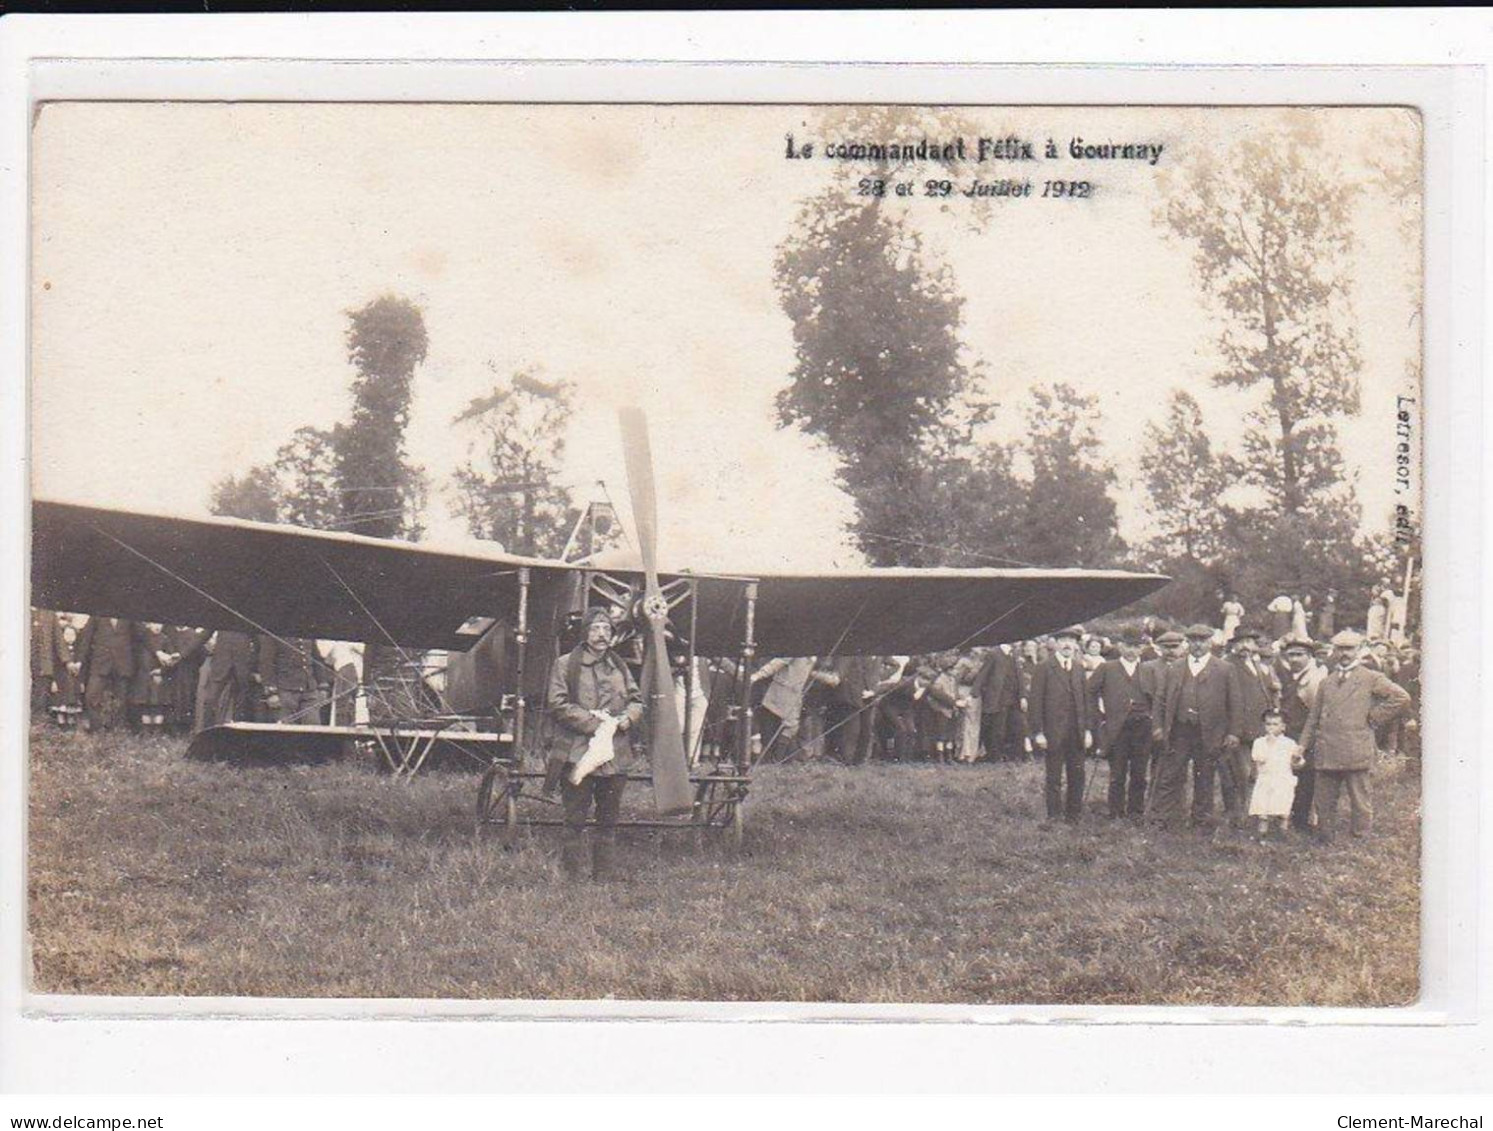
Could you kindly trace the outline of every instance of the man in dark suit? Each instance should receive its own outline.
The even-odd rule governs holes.
[[[1141,665],[1152,694],[1153,717],[1156,704],[1162,695],[1169,667],[1187,655],[1187,638],[1179,631],[1173,628],[1166,628],[1155,637],[1152,643],[1155,654],[1152,658],[1143,660]],[[1154,798],[1163,746],[1155,740],[1153,723],[1153,737],[1150,743],[1149,792],[1147,799],[1148,809]]]
[[[174,660],[164,671],[165,682],[166,726],[177,733],[190,733],[197,713],[196,700],[201,670],[207,658],[205,645],[211,634],[209,630],[182,626],[172,626],[166,630]]]
[[[1156,688],[1154,669],[1148,669],[1140,658],[1140,637],[1127,632],[1119,640],[1120,657],[1106,661],[1089,675],[1090,713],[1099,722],[1100,748],[1109,760],[1108,812],[1111,818],[1126,816],[1137,818],[1143,815],[1151,741],[1153,707]]]
[[[1186,630],[1189,654],[1169,667],[1161,694],[1156,698],[1152,740],[1163,746],[1153,807],[1156,818],[1174,829],[1181,824],[1188,763],[1192,763],[1194,788],[1192,818],[1195,825],[1213,827],[1215,777],[1220,759],[1240,746],[1242,697],[1236,672],[1230,664],[1212,653],[1213,628],[1196,624]],[[1226,809],[1232,806],[1231,782],[1224,784]]]
[[[1280,707],[1286,735],[1299,743],[1319,686],[1326,672],[1314,659],[1311,641],[1303,638],[1288,638],[1282,648],[1284,669]],[[1291,815],[1291,827],[1304,832],[1310,830],[1314,784],[1314,770],[1308,755],[1305,766],[1298,771]]]
[[[136,627],[132,622],[115,617],[91,616],[79,639],[78,653],[84,683],[85,729],[112,729],[123,717],[135,668],[138,634]]]
[[[219,630],[214,636],[210,655],[205,665],[206,674],[202,689],[203,707],[202,718],[205,728],[248,718],[250,688],[256,685],[259,677],[256,669],[253,638],[247,633],[231,630]]]
[[[1014,714],[1019,708],[1021,693],[1020,674],[1016,658],[1007,644],[992,649],[975,676],[972,687],[972,695],[978,698],[981,712],[980,739],[986,758],[992,761],[1015,759],[1010,741]]]
[[[1079,629],[1064,629],[1055,635],[1055,653],[1037,667],[1033,674],[1028,703],[1029,711],[1028,723],[1034,747],[1045,759],[1045,804],[1049,822],[1060,816],[1075,824],[1081,817],[1084,776],[1084,755],[1092,744],[1085,673],[1077,654],[1081,633]]]
[[[880,668],[880,659],[864,656],[845,656],[834,660],[830,668],[838,678],[829,688],[824,707],[828,751],[843,764],[862,764],[868,759],[873,733],[871,724],[873,709],[869,709]]]
[[[1246,823],[1252,771],[1251,750],[1253,741],[1264,734],[1264,713],[1280,708],[1281,683],[1274,672],[1260,659],[1261,633],[1254,629],[1239,629],[1231,642],[1231,663],[1238,675],[1241,694],[1239,745],[1220,764],[1221,777],[1232,784],[1225,787],[1225,795],[1234,798],[1228,816],[1235,827],[1242,827]]]

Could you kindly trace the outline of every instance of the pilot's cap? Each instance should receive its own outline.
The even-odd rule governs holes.
[[[588,630],[592,624],[598,621],[604,622],[611,628],[616,628],[607,609],[600,606],[595,606],[587,609],[582,618],[581,626],[583,630]]]

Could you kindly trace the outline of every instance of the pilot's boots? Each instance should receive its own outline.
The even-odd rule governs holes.
[[[566,878],[575,880],[582,879],[586,875],[588,848],[583,830],[578,836],[567,828],[561,850],[561,868]]]

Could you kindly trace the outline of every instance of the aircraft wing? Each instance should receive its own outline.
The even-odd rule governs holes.
[[[517,613],[519,567],[531,567],[531,585],[556,594],[575,571],[571,567],[472,547],[450,552],[425,545],[232,519],[196,519],[120,511],[37,499],[32,508],[32,604],[42,607],[201,627],[271,632],[281,636],[397,643],[403,647],[465,650],[478,639],[457,631],[472,616],[511,618]]]
[[[531,569],[531,623],[544,623],[564,603],[579,567],[465,546],[459,550],[244,520],[153,515],[37,499],[32,510],[32,605],[192,626],[272,632],[284,636],[397,643],[406,647],[465,651],[479,638],[457,630],[472,616],[512,620],[518,607],[518,569]],[[869,569],[817,574],[763,574],[750,578],[661,572],[663,583],[691,576],[699,586],[694,635],[701,655],[738,655],[746,623],[742,580],[758,581],[754,634],[760,655],[913,654],[1024,639],[1122,607],[1167,583],[1165,576],[1114,571],[1023,569]],[[639,570],[608,568],[607,572],[641,586]]]
[[[1026,639],[1117,609],[1161,588],[1170,579],[1161,575],[1116,571],[1053,569],[923,569],[899,568],[836,572],[832,574],[760,574],[754,629],[759,654],[766,656],[918,654]],[[744,621],[733,588],[702,578],[696,647],[704,655],[734,655],[739,649]]]

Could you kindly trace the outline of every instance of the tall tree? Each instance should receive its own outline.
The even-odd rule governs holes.
[[[879,564],[911,564],[925,560],[913,543],[939,541],[939,531],[922,538],[937,510],[928,496],[947,482],[939,471],[968,440],[982,410],[973,400],[978,380],[959,340],[963,302],[946,267],[929,262],[915,231],[880,207],[831,192],[808,201],[778,253],[774,279],[782,307],[792,323],[796,362],[789,385],[776,396],[780,424],[797,426],[826,443],[840,459],[839,479],[858,509],[852,530],[869,560]]]
[[[357,371],[352,383],[353,405],[349,422],[336,428],[333,438],[342,527],[355,533],[384,538],[419,537],[419,513],[425,497],[422,472],[407,462],[403,439],[409,418],[414,371],[426,358],[428,339],[421,309],[404,297],[386,294],[350,313],[347,334],[348,358]]]
[[[1149,508],[1155,531],[1149,546],[1154,556],[1167,563],[1186,561],[1197,563],[1213,561],[1221,554],[1225,532],[1223,508],[1220,499],[1230,482],[1221,457],[1214,451],[1197,400],[1179,389],[1171,395],[1165,424],[1148,423],[1139,467],[1149,493]]]
[[[1191,246],[1199,283],[1223,322],[1218,346],[1224,363],[1212,379],[1219,385],[1257,392],[1258,398],[1247,414],[1238,454],[1223,458],[1229,479],[1246,487],[1233,507],[1223,508],[1225,548],[1214,564],[1251,608],[1281,593],[1322,595],[1336,588],[1345,615],[1371,569],[1358,531],[1361,512],[1338,445],[1337,421],[1359,412],[1359,359],[1349,283],[1354,183],[1325,155],[1313,124],[1299,116],[1287,129],[1240,139],[1219,161],[1206,158],[1186,170],[1173,185],[1157,221]]]
[[[1022,527],[1021,556],[1036,565],[1098,567],[1113,564],[1126,548],[1118,533],[1116,504],[1109,491],[1117,479],[1112,467],[1102,461],[1097,427],[1099,416],[1096,398],[1081,394],[1065,383],[1034,387],[1027,411],[1027,450],[1032,466],[1032,482],[1025,494]]]
[[[470,532],[476,537],[498,541],[511,551],[531,555],[558,557],[577,515],[569,490],[558,482],[564,459],[566,430],[573,411],[574,385],[568,381],[544,382],[532,369],[518,372],[483,396],[473,399],[452,422],[472,433],[465,463],[454,472],[454,513],[465,518]]]
[[[1350,301],[1346,261],[1352,244],[1349,183],[1326,160],[1310,125],[1298,126],[1284,132],[1242,138],[1218,162],[1206,156],[1182,173],[1157,217],[1174,234],[1191,245],[1198,278],[1224,321],[1218,344],[1224,363],[1213,379],[1219,385],[1264,392],[1249,414],[1236,470],[1240,479],[1262,492],[1267,510],[1277,516],[1295,516],[1346,492],[1334,419],[1359,412],[1359,359]]]

